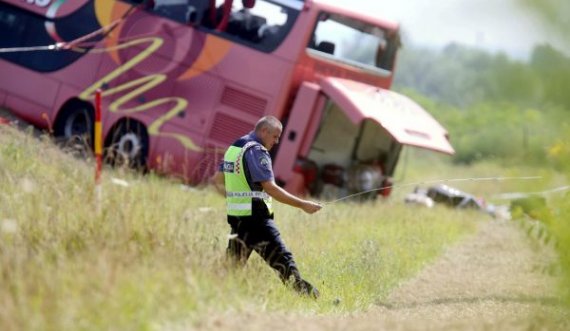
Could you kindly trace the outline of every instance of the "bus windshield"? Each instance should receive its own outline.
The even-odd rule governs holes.
[[[344,62],[350,65],[384,74],[389,74],[393,68],[396,52],[399,46],[399,39],[397,31],[392,31],[364,22],[351,18],[336,14],[321,12],[319,16],[311,39],[308,46],[310,53],[326,57]]]

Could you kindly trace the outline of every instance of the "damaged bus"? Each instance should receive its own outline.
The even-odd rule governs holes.
[[[332,192],[327,187],[350,193],[390,184],[403,146],[408,145],[449,154],[454,152],[445,129],[428,113],[412,100],[391,90],[400,42],[398,25],[366,14],[344,9],[321,0],[158,0],[151,1],[102,0],[0,0],[0,48],[19,52],[0,52],[0,106],[65,140],[79,136],[92,137],[94,124],[94,93],[102,90],[104,150],[109,160],[122,160],[130,165],[178,177],[190,184],[199,184],[208,180],[216,170],[226,148],[235,139],[251,130],[261,116],[274,115],[284,123],[284,129],[280,143],[273,153],[276,181],[292,193],[317,195]],[[390,193],[386,189],[379,192],[386,196]]]

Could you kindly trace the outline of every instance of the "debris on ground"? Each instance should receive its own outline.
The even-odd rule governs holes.
[[[412,193],[408,194],[405,198],[405,203],[415,204],[431,208],[436,204],[440,204],[459,209],[467,209],[478,210],[486,213],[495,218],[504,219],[509,219],[511,218],[508,206],[490,204],[484,199],[443,184],[439,184],[426,189],[424,188],[416,187]]]

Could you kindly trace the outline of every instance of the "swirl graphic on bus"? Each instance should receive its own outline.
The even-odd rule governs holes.
[[[58,0],[51,4],[47,11],[46,16],[49,19],[45,21],[45,26],[46,30],[51,37],[57,42],[64,42],[63,38],[61,38],[57,31],[54,20],[56,18],[58,9],[65,3],[65,0]]]
[[[105,75],[80,94],[80,98],[87,100],[93,98],[96,90],[108,85],[120,77],[134,77],[102,92],[102,98],[121,93],[125,93],[110,103],[108,107],[109,111],[129,114],[146,111],[162,105],[172,105],[165,114],[155,119],[148,127],[148,134],[172,138],[180,142],[186,149],[197,152],[204,151],[194,141],[185,135],[161,131],[162,126],[187,108],[189,102],[182,97],[170,96],[151,100],[133,107],[126,107],[132,100],[137,100],[147,92],[163,83],[168,79],[174,79],[181,81],[191,79],[204,72],[208,71],[223,59],[231,47],[231,43],[215,36],[199,34],[192,30],[187,30],[193,36],[192,40],[182,41],[170,38],[168,31],[157,31],[161,28],[168,29],[167,25],[157,25],[148,24],[150,20],[157,19],[152,16],[133,13],[133,19],[121,22],[114,31],[105,38],[105,50],[117,65],[115,69]],[[108,25],[121,18],[130,8],[123,3],[113,3],[103,0],[96,0],[95,7],[97,18],[102,26]],[[164,53],[173,55],[171,60],[162,62],[162,66],[154,67],[146,61],[144,66],[137,65],[153,56],[164,59]],[[136,39],[122,40],[121,35],[135,33],[139,35],[148,35]],[[185,29],[194,29],[186,26],[180,26]]]

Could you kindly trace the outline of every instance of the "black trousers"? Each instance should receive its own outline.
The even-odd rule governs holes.
[[[289,281],[298,282],[302,280],[292,254],[287,248],[272,217],[247,216],[247,217],[228,216],[228,222],[231,227],[231,234],[237,236],[229,240],[227,251],[228,258],[239,265],[245,265],[252,251],[256,251],[266,262],[270,266],[278,272],[281,280],[285,283]]]

